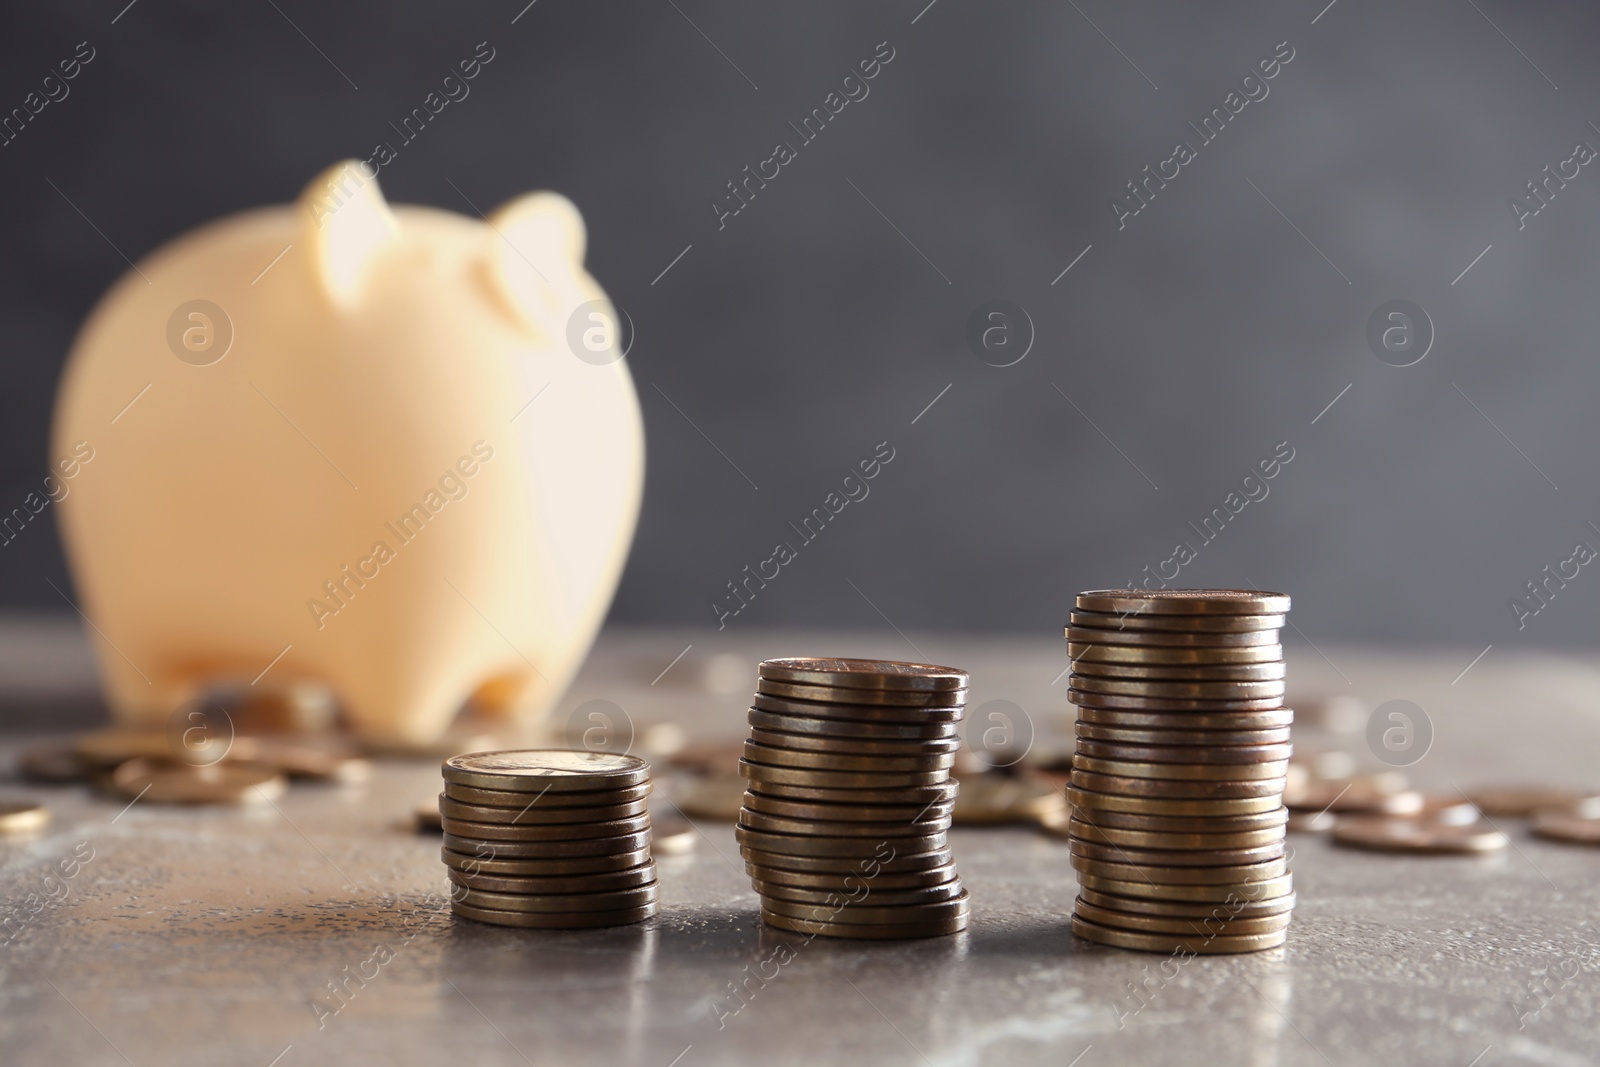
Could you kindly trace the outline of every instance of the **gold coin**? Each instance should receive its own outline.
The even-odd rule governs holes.
[[[892,714],[878,710],[882,708],[902,708],[900,717],[904,718],[904,709],[919,708],[929,712],[929,718],[936,721],[959,718],[967,696],[967,689],[936,690],[847,689],[836,687],[785,682],[761,678],[757,684],[757,694],[808,702],[854,708],[870,708],[872,717],[894,718]],[[855,715],[835,715],[842,718],[860,717],[859,709]]]
[[[1345,779],[1315,779],[1296,783],[1285,789],[1284,802],[1290,809],[1299,810],[1398,815],[1412,815],[1421,811],[1424,803],[1422,794],[1403,789],[1403,779],[1377,775],[1360,775]]]
[[[1241,746],[1275,744],[1283,744],[1289,741],[1291,730],[1287,727],[1263,729],[1158,729],[1102,725],[1086,721],[1080,721],[1075,724],[1075,734],[1078,739],[1111,743],[1162,746]]]
[[[42,805],[28,801],[0,800],[0,835],[22,835],[36,832],[44,828],[50,822],[50,811]]]
[[[1250,833],[1266,830],[1282,830],[1290,820],[1290,812],[1282,806],[1252,814],[1197,817],[1193,816],[1141,814],[1085,808],[1078,812],[1077,818],[1099,829],[1112,829],[1167,834],[1231,834]]]
[[[1526,817],[1542,809],[1569,807],[1586,799],[1590,794],[1566,788],[1529,785],[1486,788],[1472,791],[1468,797],[1485,815]]]
[[[1119,664],[1148,668],[1166,666],[1190,667],[1232,665],[1280,664],[1284,661],[1281,645],[1260,645],[1231,648],[1140,646],[1076,642],[1068,641],[1068,652],[1076,670],[1078,664],[1089,663]]]
[[[1197,710],[1177,711],[1142,711],[1131,709],[1078,706],[1076,724],[1125,729],[1218,733],[1289,728],[1293,721],[1293,710],[1281,707],[1261,710],[1228,710],[1209,713]]]
[[[841,772],[895,773],[902,772],[930,772],[947,770],[955,764],[954,753],[935,754],[922,756],[891,756],[853,755],[778,748],[747,741],[744,746],[743,755],[746,761],[763,765],[813,769]]]
[[[1069,853],[1069,864],[1076,870],[1093,877],[1123,882],[1142,881],[1152,886],[1195,885],[1231,886],[1273,879],[1287,874],[1287,861],[1281,858],[1230,866],[1206,867],[1187,867],[1147,864],[1126,864],[1096,860]]]
[[[1080,886],[1078,892],[1078,898],[1095,906],[1121,912],[1181,919],[1209,919],[1228,920],[1280,916],[1292,911],[1296,901],[1296,895],[1292,890],[1276,897],[1253,902],[1235,901],[1228,903],[1206,902],[1182,902],[1110,895]]]
[[[801,856],[766,852],[741,845],[739,851],[752,873],[758,873],[760,880],[776,880],[773,872],[782,871],[817,874],[858,874],[870,878],[891,874],[902,874],[927,870],[944,866],[952,862],[951,852],[948,847],[920,853],[900,852],[892,846],[866,858],[849,857]]]
[[[748,741],[768,747],[851,756],[890,757],[920,757],[955,753],[960,746],[961,738],[875,740],[863,738],[844,738],[815,734],[797,734],[752,727]]]
[[[959,721],[928,722],[860,721],[812,716],[771,709],[773,705],[792,705],[796,703],[775,698],[758,698],[756,703],[746,715],[751,728],[829,738],[874,740],[945,741],[959,740]]]
[[[1068,688],[1068,701],[1081,711],[1087,709],[1103,709],[1144,714],[1169,712],[1202,713],[1214,718],[1219,713],[1269,712],[1276,713],[1286,711],[1282,705],[1282,696],[1244,699],[1177,699],[1086,691],[1078,688]]]
[[[946,885],[957,879],[957,872],[953,862],[922,870],[894,874],[881,872],[874,876],[869,876],[858,871],[847,874],[833,873],[808,873],[776,869],[763,869],[760,884],[769,888],[779,887],[818,891],[858,894],[864,891],[890,891]]]
[[[1119,897],[1184,903],[1247,904],[1278,899],[1292,891],[1292,875],[1287,873],[1279,877],[1248,883],[1213,885],[1158,884],[1141,879],[1130,881],[1079,872],[1077,880],[1080,887]]]
[[[1140,866],[1185,867],[1243,866],[1283,858],[1285,850],[1283,841],[1248,848],[1218,849],[1210,848],[1134,849],[1112,844],[1103,844],[1072,837],[1069,841],[1069,854],[1091,860]]]
[[[446,781],[444,785],[444,795],[459,803],[490,807],[510,808],[515,811],[560,808],[591,808],[633,803],[649,796],[653,790],[650,782],[622,788],[567,792],[521,791],[481,789]]]
[[[729,822],[737,819],[746,789],[745,779],[735,775],[717,775],[692,778],[676,786],[671,798],[680,810],[693,817]]]
[[[764,660],[758,666],[758,676],[776,681],[846,688],[921,690],[945,690],[966,689],[969,684],[969,674],[959,669],[925,664],[876,660],[798,657]]]
[[[1217,634],[1274,631],[1280,630],[1287,621],[1287,615],[1188,615],[1122,614],[1073,610],[1068,617],[1072,627],[1129,632],[1149,631]]]
[[[1257,763],[1173,763],[1102,759],[1079,755],[1074,762],[1074,771],[1081,769],[1089,774],[1169,781],[1198,781],[1235,783],[1284,779],[1288,769],[1288,759]]]
[[[596,911],[562,914],[558,913],[515,911],[481,908],[463,903],[452,903],[452,911],[455,916],[493,925],[548,929],[576,929],[633,924],[652,917],[656,911],[656,904],[620,911]]]
[[[1277,794],[1255,797],[1232,797],[1198,798],[1145,796],[1100,792],[1073,785],[1066,792],[1067,800],[1076,808],[1095,812],[1094,818],[1099,818],[1099,812],[1117,812],[1152,816],[1213,817],[1227,817],[1260,814],[1275,811],[1282,807],[1282,797]]]
[[[862,806],[795,801],[772,797],[757,793],[745,793],[742,804],[746,810],[794,820],[905,823],[920,819],[942,818],[950,816],[954,801],[921,806],[908,805]]]
[[[1150,849],[1194,849],[1199,850],[1248,848],[1283,844],[1287,828],[1279,825],[1257,830],[1227,833],[1190,832],[1184,833],[1134,830],[1103,826],[1081,817],[1072,820],[1070,828],[1073,835],[1081,839],[1127,848]]]
[[[1199,666],[1167,665],[1137,666],[1120,663],[1074,660],[1070,682],[1073,687],[1092,689],[1096,687],[1080,680],[1087,679],[1127,682],[1182,682],[1186,683],[1223,682],[1252,683],[1283,680],[1287,676],[1284,662]]]
[[[1533,833],[1547,839],[1579,844],[1600,845],[1600,818],[1575,815],[1558,811],[1539,811],[1534,814],[1531,827]]]
[[[877,854],[883,844],[910,855],[946,848],[948,834],[944,831],[916,830],[914,825],[901,828],[912,832],[887,836],[862,838],[852,837],[814,837],[758,831],[736,824],[735,829],[736,839],[741,846],[764,853],[795,856],[867,859]]]
[[[486,840],[476,837],[465,837],[450,833],[450,822],[445,820],[444,847],[459,853],[471,855],[480,843],[491,847],[495,856],[509,858],[547,859],[570,858],[605,855],[621,855],[641,850],[647,850],[651,836],[648,830],[617,836],[571,840],[540,840],[528,841]]]
[[[1408,817],[1451,825],[1468,825],[1480,821],[1484,814],[1473,804],[1458,793],[1454,794],[1423,794],[1421,809]]]
[[[761,832],[815,837],[870,838],[877,840],[942,832],[950,827],[949,815],[883,822],[855,821],[821,821],[774,816],[747,808],[740,814],[739,825]]]
[[[1280,802],[1285,783],[1284,777],[1251,780],[1231,781],[1184,779],[1163,779],[1107,775],[1075,768],[1071,779],[1072,787],[1102,794],[1168,799],[1205,800],[1218,799],[1271,799],[1274,807]]]
[[[901,772],[827,771],[805,768],[774,766],[745,759],[740,761],[740,774],[755,783],[846,789],[886,789],[940,784],[948,778],[948,770],[906,771]]]
[[[658,877],[654,861],[620,871],[563,877],[518,877],[483,874],[471,874],[448,867],[446,873],[451,883],[465,888],[526,895],[540,895],[586,893],[600,893],[633,888],[654,883]]]
[[[526,803],[522,809],[467,804],[456,801],[445,794],[439,794],[438,812],[448,818],[468,822],[526,826],[535,825],[558,825],[595,824],[636,817],[648,813],[648,800],[642,799],[625,804],[580,808],[542,808],[536,803]]]
[[[950,900],[966,892],[957,877],[942,884],[899,890],[885,890],[869,883],[854,892],[843,892],[836,890],[811,890],[761,881],[753,882],[753,887],[762,899],[828,907],[842,905],[856,907],[868,902],[881,907],[899,907],[938,903]]]
[[[442,819],[438,804],[421,804],[414,809],[413,818],[415,829],[420,833],[437,833],[442,832]]]
[[[1115,695],[1176,700],[1201,700],[1244,701],[1266,699],[1281,699],[1287,690],[1283,680],[1251,682],[1247,681],[1202,681],[1120,680],[1095,677],[1075,673],[1070,680],[1073,691]]]
[[[945,919],[899,924],[864,924],[817,922],[782,915],[764,910],[761,917],[765,923],[774,927],[810,936],[821,936],[867,940],[895,940],[945,936],[961,932],[968,925],[968,914],[964,912]]]
[[[1321,833],[1331,831],[1339,816],[1329,811],[1292,811],[1286,828],[1291,832]]]
[[[1332,836],[1335,843],[1374,850],[1431,853],[1478,853],[1504,849],[1509,843],[1508,838],[1491,824],[1484,822],[1465,826],[1423,822],[1419,820],[1356,815],[1340,817],[1333,828]]]
[[[1066,805],[1062,789],[1050,782],[1036,777],[1007,775],[996,772],[962,776],[963,786],[955,801],[952,817],[956,825],[996,825],[1037,820],[1064,810]]]
[[[877,906],[870,904],[821,905],[801,903],[771,898],[762,898],[761,905],[763,912],[816,922],[847,924],[897,924],[944,920],[967,914],[970,909],[970,895],[964,890],[953,898],[926,904],[891,906]]]
[[[959,784],[954,778],[929,785],[864,789],[828,787],[780,782],[751,780],[747,784],[748,791],[779,799],[834,804],[853,804],[865,806],[888,806],[911,805],[919,807],[950,802],[958,797]]]
[[[1171,953],[1184,950],[1197,955],[1225,954],[1250,952],[1279,947],[1287,942],[1287,930],[1255,935],[1191,935],[1144,933],[1115,929],[1087,921],[1075,915],[1072,921],[1074,933],[1086,940],[1109,946],[1140,951]]]
[[[462,842],[465,852],[456,851],[447,846],[441,850],[441,858],[447,867],[467,873],[517,877],[569,877],[614,872],[635,868],[650,862],[652,858],[647,847],[641,847],[630,852],[589,856],[548,858],[509,857],[498,851],[497,843]]]
[[[1105,589],[1080,592],[1074,599],[1077,610],[1132,615],[1270,615],[1288,613],[1291,598],[1284,593],[1253,590],[1225,589],[1166,589],[1152,590]]]
[[[354,744],[345,738],[319,735],[287,735],[266,737],[236,737],[226,756],[276,768],[292,778],[347,782],[366,781],[372,774],[372,765]]]
[[[445,781],[480,789],[522,792],[573,792],[623,788],[644,784],[650,780],[649,764],[637,757],[614,753],[564,750],[509,750],[458,755],[443,761],[442,772]]]
[[[652,828],[651,853],[655,856],[682,855],[693,851],[697,844],[699,834],[687,820],[673,816],[654,817]]]
[[[1202,632],[1183,630],[1115,629],[1116,616],[1110,616],[1112,628],[1099,629],[1082,626],[1069,626],[1064,629],[1068,643],[1101,646],[1112,645],[1131,648],[1170,649],[1239,649],[1281,645],[1281,632],[1277,627],[1236,632]]]
[[[456,837],[495,842],[552,842],[583,841],[635,834],[649,830],[651,824],[648,812],[631,817],[604,822],[586,823],[511,824],[471,822],[455,819],[442,812],[442,831]]]
[[[112,786],[125,795],[156,803],[240,804],[272,801],[287,790],[287,780],[276,769],[242,762],[224,761],[209,765],[197,766],[173,760],[140,757],[123,763],[112,774]]]
[[[463,887],[462,891],[453,895],[453,901],[477,908],[544,913],[571,913],[626,910],[655,904],[658,897],[658,883],[653,882],[632,888],[597,892],[584,892],[556,895],[495,892]]]
[[[71,743],[53,742],[28,747],[21,752],[18,761],[19,769],[25,777],[35,781],[56,784],[62,784],[83,781],[89,776],[89,768]]]
[[[1156,916],[1098,907],[1079,896],[1074,906],[1074,915],[1109,928],[1149,933],[1209,936],[1235,936],[1273,933],[1287,929],[1292,916],[1288,913],[1252,918],[1225,918],[1209,917],[1204,919]]]
[[[1292,753],[1292,746],[1288,744],[1244,745],[1207,744],[1172,746],[1115,743],[1079,738],[1076,755],[1093,759],[1165,764],[1170,763],[1196,763],[1222,766],[1287,761]]]
[[[1112,653],[1111,659],[1118,659],[1117,652],[1140,656],[1169,654],[1248,653],[1268,659],[1280,659],[1283,655],[1283,630],[1251,630],[1241,633],[1199,633],[1186,630],[1095,630],[1079,625],[1070,625],[1066,629],[1068,656],[1077,657],[1071,648],[1093,648],[1096,653]],[[1257,662],[1252,659],[1213,662]],[[1174,660],[1157,659],[1157,662],[1187,662]]]

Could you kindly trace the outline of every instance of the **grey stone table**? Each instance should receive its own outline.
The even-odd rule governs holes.
[[[582,932],[515,931],[453,921],[439,906],[446,885],[434,840],[408,828],[409,811],[438,792],[436,763],[388,762],[362,787],[300,786],[262,810],[128,808],[78,788],[5,787],[47,800],[56,818],[44,835],[0,842],[0,1063],[92,1065],[636,1064],[663,1067],[733,1063],[1014,1064],[1308,1064],[1577,1065],[1600,1061],[1600,851],[1540,842],[1513,825],[1514,848],[1482,859],[1387,856],[1338,849],[1320,838],[1295,838],[1298,907],[1288,947],[1263,954],[1172,962],[1077,941],[1068,925],[1074,882],[1064,843],[1021,829],[955,831],[952,844],[973,901],[971,929],[952,938],[876,944],[806,941],[762,927],[727,824],[707,823],[692,854],[662,859],[660,917],[638,927]],[[1366,751],[1361,716],[1322,714],[1330,697],[1414,700],[1432,718],[1434,744],[1410,774],[1429,789],[1526,780],[1600,785],[1600,670],[1573,660],[1513,657],[1496,649],[1461,675],[1475,651],[1403,654],[1290,647],[1298,745]],[[881,635],[735,633],[609,632],[560,710],[603,698],[621,706],[639,729],[677,722],[693,737],[739,737],[757,658],[784,653],[931,658],[973,671],[973,708],[1002,699],[1026,709],[1043,744],[1070,734],[1060,640]],[[57,621],[15,620],[0,627],[5,762],[23,740],[80,725],[95,709],[82,637]]]

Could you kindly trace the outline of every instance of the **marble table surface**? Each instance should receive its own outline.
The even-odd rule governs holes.
[[[274,805],[246,810],[125,805],[79,787],[39,787],[5,773],[4,793],[45,800],[55,816],[46,833],[0,841],[0,1056],[4,1065],[218,1065],[587,1064],[695,1067],[712,1064],[1291,1064],[1579,1065],[1600,1060],[1600,849],[1544,843],[1510,820],[1511,849],[1486,857],[1391,856],[1342,849],[1317,836],[1293,837],[1298,907],[1287,948],[1253,955],[1176,960],[1082,943],[1069,930],[1074,881],[1065,843],[1024,828],[954,830],[953,849],[973,901],[971,929],[953,937],[896,943],[809,941],[763,927],[728,825],[702,820],[693,852],[660,860],[661,914],[639,927],[567,932],[505,930],[450,919],[437,840],[411,830],[408,813],[440,788],[435,760],[388,760],[361,786],[296,785]],[[1600,787],[1600,668],[1577,659],[1492,652],[1465,671],[1477,650],[1320,649],[1292,636],[1288,655],[1298,746],[1352,752],[1369,766],[1365,710],[1395,698],[1421,706],[1433,727],[1432,747],[1407,773],[1432,791],[1529,781]],[[608,631],[560,708],[558,721],[593,700],[611,701],[642,738],[662,739],[675,723],[691,738],[738,738],[759,657],[814,654],[923,658],[973,671],[972,710],[1002,699],[1022,709],[1039,745],[1060,745],[1071,733],[1060,638],[741,632]],[[88,725],[98,713],[87,650],[75,626],[53,619],[0,620],[0,769],[24,742]]]

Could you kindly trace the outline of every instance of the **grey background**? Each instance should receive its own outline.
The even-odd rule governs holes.
[[[470,211],[449,181],[484,207],[541,186],[571,195],[588,218],[591,270],[639,327],[630,361],[647,421],[649,466],[644,515],[612,619],[714,625],[713,601],[885,439],[897,458],[729,627],[817,624],[927,630],[1055,631],[1079,588],[1124,584],[1158,561],[1281,440],[1296,457],[1178,580],[1291,590],[1300,638],[1527,647],[1588,645],[1600,618],[1600,577],[1586,570],[1520,633],[1506,603],[1600,519],[1596,498],[1596,168],[1588,167],[1519,232],[1506,201],[1581,139],[1600,147],[1595,11],[1586,4],[1434,3],[980,3],[959,0],[753,5],[705,0],[412,5],[113,1],[9,8],[0,37],[0,109],[10,110],[85,38],[99,55],[0,157],[0,497],[7,511],[42,482],[50,401],[75,326],[127,264],[188,227],[248,206],[289,200],[330,161],[364,155],[481,40],[497,58],[380,176],[389,198]],[[1283,40],[1296,57],[1199,157],[1120,232],[1108,203],[1143,166],[1159,159]],[[830,127],[720,232],[709,203],[886,39],[896,57]],[[63,610],[64,570],[49,510],[0,552],[0,598],[10,605]],[[1399,297],[1427,308],[1439,337],[1421,364],[1399,370],[1377,360],[1363,338],[1371,310]],[[963,339],[971,310],[996,297],[1026,308],[1038,337],[1024,361],[1004,370],[980,363]]]

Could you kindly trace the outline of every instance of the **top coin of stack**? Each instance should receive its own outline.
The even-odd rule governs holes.
[[[1237,590],[1129,590],[1079,593],[1066,633],[1071,657],[1070,698],[1077,707],[1077,746],[1068,794],[1074,806],[1069,843],[1080,886],[1073,922],[1077,934],[1100,943],[1147,951],[1209,953],[1253,951],[1283,945],[1295,898],[1284,852],[1287,811],[1283,805],[1292,712],[1283,707],[1285,668],[1279,637],[1290,603],[1284,594]]]
[[[444,845],[442,855],[452,887],[452,908],[457,916],[505,926],[570,929],[633,923],[654,916],[657,898],[656,869],[650,851],[651,829],[646,800],[652,787],[648,763],[636,757],[602,752],[527,749],[454,756],[443,763],[444,790],[439,799]]]
[[[807,658],[761,662],[741,771],[748,782],[736,834],[767,924],[801,933],[864,939],[912,938],[952,934],[967,927],[968,901],[946,842],[957,785],[951,777],[969,678],[965,672],[945,667],[884,661]]]

